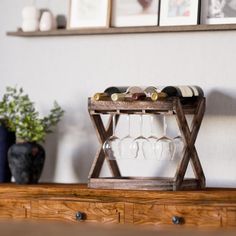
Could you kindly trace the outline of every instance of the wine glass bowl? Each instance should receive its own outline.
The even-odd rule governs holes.
[[[144,143],[144,145],[145,149],[147,149],[150,147],[151,144],[151,148],[149,155],[149,159],[155,159],[156,151],[155,152],[156,146],[155,148],[156,144],[156,143],[158,139],[158,137],[154,134],[153,129],[154,131],[154,115],[150,115],[150,136],[147,137],[148,142],[149,140],[148,147],[145,147],[146,146],[148,145]],[[150,142],[150,145],[149,144]]]
[[[138,148],[137,144],[133,143],[134,139],[131,135],[131,129],[130,131],[131,126],[130,125],[130,116],[128,113],[127,117],[128,131],[126,136],[121,139],[119,144],[120,156],[123,159],[132,159],[136,157],[136,155]]]
[[[155,148],[155,152],[157,160],[169,160],[167,161],[173,160],[173,158],[175,151],[175,144],[172,138],[168,137],[166,134],[167,126],[166,122],[166,118],[167,117],[163,116],[163,127],[164,131],[163,136],[156,141]]]
[[[141,159],[148,160],[151,154],[151,150],[152,148],[151,144],[148,139],[144,137],[143,132],[143,115],[140,115],[140,126],[139,124],[140,130],[140,135],[136,138],[133,141],[130,147],[132,150],[133,154],[135,157],[136,158]]]
[[[103,145],[103,149],[106,156],[111,160],[115,160],[119,158],[119,153],[118,148],[120,140],[118,137],[114,136],[110,136],[104,143]]]
[[[116,122],[116,115],[114,114],[113,113],[112,118],[113,133],[103,144],[103,150],[105,154],[110,160],[114,160],[119,159],[120,155],[119,147],[120,145],[120,138],[116,136],[115,132]]]
[[[173,139],[173,141],[175,145],[175,153],[174,151],[173,159],[177,159],[181,157],[183,150],[185,145],[184,140],[180,133]]]
[[[175,151],[175,145],[172,139],[166,136],[163,136],[157,140],[156,144],[155,153],[156,151],[157,160],[169,160],[167,161],[173,160],[173,158]]]

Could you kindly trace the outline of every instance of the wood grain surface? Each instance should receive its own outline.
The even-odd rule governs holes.
[[[32,205],[31,218],[36,219],[42,219],[40,220],[46,219],[68,221],[77,222],[76,217],[76,212],[80,212],[84,214],[84,221],[92,223],[96,222],[105,223],[120,223],[124,222],[124,203],[112,203],[86,202],[64,201],[40,200],[35,200],[30,204]]]
[[[157,229],[164,227],[179,228],[208,228],[212,229],[221,228],[236,228],[236,189],[207,189],[203,191],[180,191],[176,192],[160,191],[115,190],[88,189],[86,185],[54,184],[22,185],[8,184],[0,184],[0,219],[29,219],[49,221],[56,221],[76,223],[96,223],[105,224],[109,223],[118,224],[125,224],[146,225],[154,227]],[[173,217],[180,217],[182,222],[179,224],[173,224]],[[85,216],[82,220],[78,220],[75,215],[79,212]]]
[[[13,183],[11,184],[0,184],[0,200],[15,199],[27,200],[36,199],[41,199],[43,198],[55,200],[79,200],[94,201],[98,202],[103,201],[117,201],[115,202],[130,201],[140,203],[151,203],[162,204],[175,203],[177,204],[183,202],[197,204],[205,203],[218,204],[225,203],[236,204],[236,189],[224,188],[208,188],[204,190],[184,191],[179,191],[175,192],[169,191],[148,191],[126,190],[95,189],[89,189],[86,184],[48,184],[26,185],[18,185]]]

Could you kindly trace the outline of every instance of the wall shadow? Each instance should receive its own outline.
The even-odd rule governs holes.
[[[222,91],[214,90],[208,94],[206,98],[206,114],[204,115],[217,116],[215,115],[226,116],[235,116],[236,114],[236,97],[231,96],[221,92]]]
[[[44,166],[40,182],[53,182],[55,177],[56,166],[58,154],[58,149],[59,131],[59,127],[56,127],[51,135],[47,135],[44,146],[46,153],[46,157]]]
[[[82,135],[80,135],[80,139],[77,147],[72,154],[72,165],[73,170],[77,177],[79,181],[80,182],[87,183],[88,179],[89,172],[91,168],[97,149],[99,145],[94,127],[91,124],[89,115],[87,115],[83,117],[83,126],[78,127],[76,128],[81,130],[80,131]]]
[[[97,136],[89,116],[88,114],[81,115],[76,111],[70,108],[63,109],[66,111],[64,116],[60,122],[55,128],[52,134],[47,135],[44,145],[46,152],[46,158],[44,167],[40,182],[57,182],[56,177],[56,169],[59,161],[59,141],[67,142],[68,146],[73,149],[68,150],[69,159],[68,160],[71,164],[71,170],[73,173],[74,178],[73,182],[83,183],[87,182],[89,172],[97,150],[98,144]]]

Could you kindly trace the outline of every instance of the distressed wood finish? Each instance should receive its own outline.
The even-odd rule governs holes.
[[[127,113],[134,114],[144,114],[155,113],[159,114],[164,113],[174,114],[175,100],[176,99],[168,99],[152,102],[154,101],[133,101],[135,102],[119,101],[115,102],[111,101],[93,101],[93,100],[89,98],[88,103],[89,110],[91,115],[98,114],[108,114],[112,113],[117,114]],[[196,102],[184,104],[182,106],[185,113],[186,114],[194,114],[198,104],[197,101]]]
[[[74,222],[82,222],[126,224],[149,225],[154,226],[158,229],[165,227],[165,226],[177,228],[187,227],[208,228],[236,228],[236,189],[207,189],[200,191],[180,191],[176,192],[168,191],[107,190],[101,189],[89,189],[84,185],[73,185],[43,184],[28,186],[30,185],[23,185],[5,184],[0,186],[0,219],[23,219],[46,220]],[[85,216],[82,221],[76,221],[76,212],[82,212]],[[174,216],[182,219],[182,224],[173,224],[172,220]]]
[[[94,160],[89,176],[88,186],[91,188],[116,189],[128,189],[151,190],[170,190],[193,189],[205,188],[205,178],[199,158],[195,147],[195,143],[205,111],[205,97],[200,97],[194,100],[180,100],[180,98],[172,97],[163,100],[159,100],[155,102],[151,101],[135,101],[131,102],[125,101],[120,101],[116,102],[110,101],[95,101],[90,98],[88,100],[88,110],[98,136],[99,141],[101,145],[99,150]],[[176,119],[185,142],[182,157],[178,167],[174,178],[133,178],[121,176],[118,165],[116,161],[110,161],[106,156],[102,148],[105,141],[111,134],[112,115],[119,117],[122,113],[129,114],[167,114],[175,115]],[[105,158],[107,159],[113,175],[113,178],[100,178],[99,176]],[[184,177],[190,160],[195,175],[195,179],[191,179],[185,180]],[[104,127],[101,116],[104,114],[108,114],[110,118],[107,131]],[[194,115],[191,127],[189,127],[185,115],[188,114]]]
[[[179,26],[154,26],[136,27],[132,27],[102,28],[85,29],[73,30],[56,30],[44,32],[40,31],[34,32],[24,32],[20,30],[13,32],[7,32],[7,36],[28,37],[38,37],[61,36],[71,36],[94,35],[98,35],[121,34],[125,34],[156,33],[160,33],[183,32],[187,32],[222,31],[227,31],[236,30],[236,24],[221,24],[217,25],[201,25]]]
[[[26,210],[30,209],[30,204],[29,202],[25,200],[13,201],[11,199],[7,199],[7,198],[5,199],[1,199],[0,202],[0,218],[7,219],[7,218],[16,219],[23,219],[28,217],[27,213],[28,211]]]
[[[177,227],[171,222],[174,216],[181,218],[181,223],[177,226],[192,227],[201,227],[201,228],[205,227],[209,228],[210,227],[218,228],[222,226],[221,222],[221,218],[222,218],[220,213],[221,209],[216,207],[211,207],[207,206],[203,207],[202,206],[184,205],[160,205],[134,204],[134,224],[154,225],[161,226],[170,226]]]
[[[187,122],[182,106],[179,100],[176,100],[176,108],[175,110],[177,122],[180,128],[180,130],[185,141],[185,146],[183,150],[183,157],[180,163],[175,176],[176,185],[176,189],[177,189],[181,188],[181,184],[183,180],[190,160],[194,160],[195,161],[190,163],[192,163],[192,167],[196,178],[200,181],[200,184],[201,188],[205,187],[205,178],[199,159],[194,143],[195,143],[201,124],[205,110],[205,99],[203,98],[204,99],[200,99],[191,125],[191,131],[190,129]]]
[[[173,186],[175,186],[175,182],[174,178],[146,178],[136,177],[132,178],[128,177],[120,177],[118,178],[91,178],[88,184],[88,186],[92,188],[113,189],[127,189],[127,190],[131,189],[136,190],[136,189],[143,190],[173,190]],[[181,182],[181,188],[184,189],[196,189],[200,188],[200,184],[198,180],[196,179],[186,179]]]
[[[223,212],[222,223],[223,227],[230,228],[236,227],[236,207],[225,207],[224,209],[223,207]]]
[[[33,200],[31,204],[32,205],[31,218],[35,219],[46,220],[44,219],[67,221],[78,222],[75,215],[79,212],[84,214],[82,221],[85,221],[91,223],[99,222],[102,223],[124,223],[124,203],[111,203],[89,202],[62,201],[54,200]]]

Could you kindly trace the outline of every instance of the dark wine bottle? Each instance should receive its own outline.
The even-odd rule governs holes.
[[[194,85],[192,86],[188,86],[192,89],[193,93],[193,96],[197,97],[200,96],[198,97],[203,97],[204,95],[203,89],[201,87]]]
[[[113,86],[114,87],[109,87],[104,90],[104,93],[111,95],[114,93],[126,93],[127,91],[130,87],[126,86],[115,87]]]
[[[169,97],[193,97],[193,90],[191,89],[187,86],[167,86],[162,89],[162,92],[166,93],[168,96]]]
[[[204,93],[202,89],[198,86],[166,86],[168,87],[164,87],[162,90],[163,93],[167,94],[168,97],[179,97],[182,104],[186,104],[190,102],[192,103],[193,102],[199,97],[202,96],[204,96]]]
[[[116,87],[112,86],[114,87],[109,87],[104,90],[104,92],[100,93],[95,93],[93,97],[94,102],[95,101],[99,101],[102,100],[104,101],[111,100],[111,95],[115,93],[125,93],[129,87],[125,86],[120,87]]]
[[[174,97],[172,96],[184,98],[189,98],[201,96],[205,96],[204,95],[203,89],[198,86],[167,86],[162,89],[162,92],[166,93],[169,97]]]

